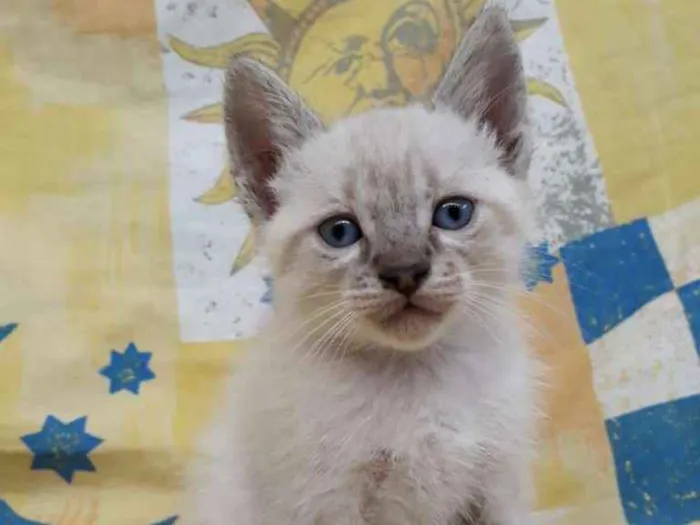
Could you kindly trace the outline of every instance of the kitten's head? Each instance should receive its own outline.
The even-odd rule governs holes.
[[[245,208],[262,231],[266,250],[275,274],[276,298],[280,310],[302,312],[313,329],[401,350],[416,350],[430,345],[452,324],[480,323],[486,300],[494,304],[517,282],[527,208],[523,197],[530,154],[525,113],[526,96],[520,56],[506,15],[499,9],[486,9],[470,29],[436,93],[433,108],[415,107],[370,112],[338,123],[328,129],[270,70],[248,59],[235,59],[228,73],[225,97],[226,132],[231,161]]]

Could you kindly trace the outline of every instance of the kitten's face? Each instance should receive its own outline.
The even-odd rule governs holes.
[[[403,350],[416,350],[431,344],[451,323],[473,323],[517,280],[521,227],[527,211],[519,203],[524,184],[500,168],[494,140],[469,123],[447,113],[435,113],[417,108],[374,112],[343,122],[288,156],[275,183],[280,207],[266,229],[266,247],[276,274],[277,297],[287,306],[303,313],[321,336],[327,332],[333,336]]]
[[[317,345],[342,347],[345,339],[403,350],[426,348],[452,323],[484,323],[510,286],[516,283],[527,211],[521,199],[530,158],[525,82],[518,48],[507,13],[498,7],[484,10],[467,33],[434,96],[435,111],[420,107],[372,112],[343,122],[327,131],[314,113],[270,70],[245,58],[233,60],[227,75],[224,103],[227,144],[244,208],[264,230],[267,253],[275,271],[277,308],[284,314],[292,311],[308,337],[316,333]]]

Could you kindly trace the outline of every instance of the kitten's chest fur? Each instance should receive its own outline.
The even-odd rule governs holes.
[[[423,357],[407,356],[396,359],[318,363],[312,366],[307,364],[294,375],[294,363],[278,364],[289,380],[277,393],[283,397],[267,405],[268,417],[264,436],[252,437],[257,445],[274,451],[274,475],[263,483],[283,483],[289,488],[291,501],[307,503],[295,506],[299,514],[298,521],[326,525],[324,515],[337,516],[347,504],[362,515],[366,524],[449,524],[471,499],[478,499],[478,485],[489,470],[489,458],[499,455],[500,433],[516,423],[500,398],[509,395],[508,370],[499,371],[498,352],[489,357],[476,359],[468,355]],[[308,512],[317,512],[315,516],[303,516]],[[266,468],[270,472],[267,453]]]
[[[469,387],[449,371],[436,369],[429,363],[412,363],[407,361],[390,365],[384,370],[361,370],[356,378],[364,395],[344,403],[339,392],[332,405],[344,405],[345,410],[325,422],[319,422],[316,435],[330,438],[332,444],[325,459],[332,470],[334,464],[339,467],[338,477],[359,485],[359,506],[367,523],[417,523],[446,522],[447,516],[435,516],[462,504],[480,468],[480,444],[486,437],[479,427],[479,403],[467,402]]]

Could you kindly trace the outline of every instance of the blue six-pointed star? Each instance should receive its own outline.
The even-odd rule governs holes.
[[[532,265],[530,268],[526,269],[524,277],[526,286],[528,290],[532,290],[541,282],[553,283],[553,268],[560,262],[559,258],[549,253],[549,246],[546,241],[536,246],[530,246],[528,249],[530,257],[528,263]]]
[[[178,516],[173,516],[166,519],[153,524],[151,525],[173,525],[177,522],[178,518]]]
[[[82,417],[68,423],[64,423],[52,415],[48,415],[40,432],[23,436],[20,438],[34,455],[31,467],[34,470],[53,470],[68,483],[72,482],[75,471],[95,472],[95,467],[87,455],[101,444],[104,440],[85,432],[87,417]]]
[[[0,326],[0,342],[1,342],[6,338],[17,328],[17,324],[16,323],[13,323],[2,326]]]
[[[0,524],[5,525],[47,525],[40,522],[26,519],[18,515],[9,505],[6,501],[0,499]]]
[[[127,390],[135,394],[139,394],[140,387],[142,382],[154,379],[156,377],[153,371],[149,368],[149,364],[152,354],[149,352],[140,352],[134,343],[130,343],[122,354],[113,350],[111,353],[111,360],[109,365],[100,370],[100,374],[106,377],[110,380],[110,393],[113,394],[122,390]]]

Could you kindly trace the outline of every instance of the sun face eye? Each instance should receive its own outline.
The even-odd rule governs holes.
[[[359,226],[351,219],[345,216],[336,216],[323,221],[318,228],[318,233],[325,243],[334,248],[342,248],[350,246],[357,242],[362,236],[362,232]]]
[[[475,206],[474,201],[463,197],[452,197],[442,201],[436,208],[433,217],[433,225],[444,230],[458,230],[467,226],[471,221],[473,217]]]

